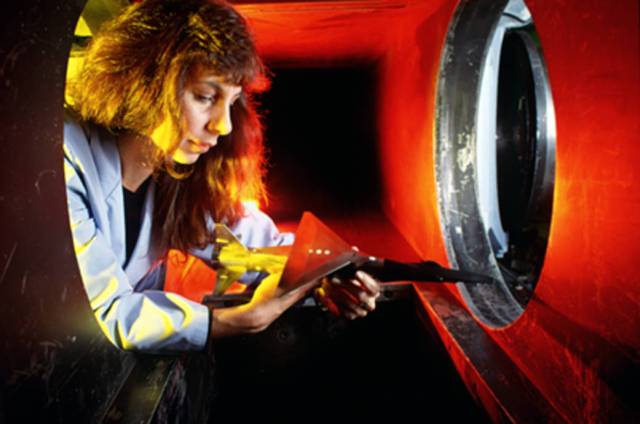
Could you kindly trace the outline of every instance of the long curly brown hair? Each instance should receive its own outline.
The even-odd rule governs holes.
[[[88,46],[83,67],[77,79],[70,83],[68,92],[73,107],[82,119],[104,126],[115,133],[126,131],[148,136],[166,117],[170,118],[176,148],[184,131],[179,100],[189,70],[196,64],[202,64],[225,78],[227,82],[243,87],[243,95],[231,107],[232,133],[220,139],[218,144],[187,169],[167,163],[156,148],[149,159],[157,167],[154,228],[163,249],[175,248],[185,251],[193,247],[201,247],[212,240],[208,224],[212,218],[215,222],[235,223],[243,213],[242,199],[264,199],[264,152],[262,126],[251,94],[267,88],[266,71],[258,55],[244,18],[227,3],[217,0],[146,0],[128,7],[121,15],[104,25]]]

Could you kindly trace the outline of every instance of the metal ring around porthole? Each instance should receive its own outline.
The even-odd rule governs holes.
[[[555,118],[549,82],[538,38],[528,9],[522,0],[462,0],[450,26],[441,62],[436,109],[436,172],[440,213],[450,262],[458,268],[492,275],[498,282],[492,285],[459,283],[461,294],[476,317],[489,326],[502,327],[511,323],[521,314],[531,297],[543,264],[550,227],[555,169]]]

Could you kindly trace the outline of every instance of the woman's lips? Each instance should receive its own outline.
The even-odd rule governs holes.
[[[189,140],[190,145],[193,146],[191,150],[195,153],[206,153],[213,145],[201,142],[197,140]]]

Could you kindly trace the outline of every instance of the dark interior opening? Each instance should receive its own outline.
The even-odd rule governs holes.
[[[281,422],[336,421],[379,422],[382,418],[404,423],[419,417],[448,420],[487,422],[485,414],[472,400],[422,307],[416,307],[414,297],[408,296],[379,303],[376,311],[363,320],[349,321],[335,317],[314,307],[294,307],[262,333],[217,341],[214,347],[216,370],[215,382],[216,398],[212,406],[212,422],[277,420]],[[267,182],[272,197],[267,212],[278,221],[297,220],[304,210],[311,210],[341,236],[372,254],[415,261],[415,252],[385,219],[369,219],[372,210],[380,214],[380,174],[377,147],[376,120],[376,68],[372,65],[330,68],[274,68],[273,88],[260,99],[266,114],[266,133],[271,165]]]
[[[380,180],[377,148],[376,111],[376,69],[373,63],[340,67],[314,68],[272,68],[274,75],[271,89],[260,98],[266,121],[266,143],[269,153],[269,167],[267,179],[270,196],[267,212],[276,220],[298,220],[304,210],[309,210],[321,216],[348,216],[372,209],[380,210]]]
[[[549,212],[535,216],[532,212],[546,209],[532,203],[532,193],[536,172],[543,172],[536,168],[538,145],[538,136],[536,96],[535,82],[528,50],[522,35],[522,30],[506,32],[503,42],[500,61],[497,114],[497,168],[500,215],[503,226],[509,237],[509,246],[505,255],[497,259],[505,281],[511,292],[522,306],[526,305],[531,296],[543,262],[547,241],[550,216]]]
[[[501,220],[504,228],[512,237],[517,236],[525,222],[535,169],[536,135],[536,118],[535,87],[527,50],[520,37],[512,33],[507,33],[504,38],[500,61],[497,115],[497,145],[498,189]]]
[[[212,408],[213,414],[211,422],[222,422],[276,419],[280,422],[379,422],[384,418],[396,422],[409,422],[418,418],[452,422],[488,422],[485,413],[472,400],[433,329],[421,322],[411,298],[380,304],[375,312],[363,320],[348,321],[334,317],[315,308],[293,308],[263,333],[220,341],[215,347],[217,397]]]

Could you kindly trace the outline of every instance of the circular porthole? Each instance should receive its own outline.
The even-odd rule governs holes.
[[[474,314],[487,325],[498,327],[507,325],[520,316],[531,297],[543,264],[550,227],[554,181],[555,157],[555,120],[550,88],[538,37],[529,11],[522,0],[463,0],[457,10],[449,30],[442,58],[438,86],[436,117],[436,169],[440,213],[450,262],[458,268],[492,275],[497,283],[490,285],[458,284],[462,295]]]

